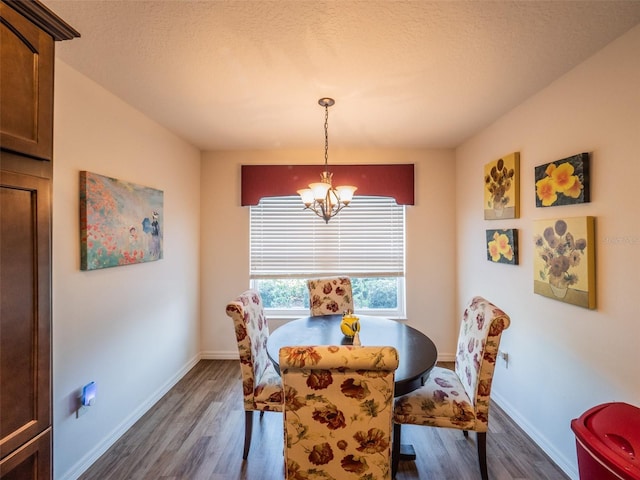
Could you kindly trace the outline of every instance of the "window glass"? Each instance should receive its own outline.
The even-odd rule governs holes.
[[[250,270],[251,286],[260,292],[269,315],[307,315],[309,310],[309,302],[305,279],[327,276],[344,275],[351,277],[356,312],[397,317],[404,317],[405,206],[398,206],[393,198],[357,196],[352,203],[327,223],[304,207],[297,196],[264,198],[258,205],[250,207]]]

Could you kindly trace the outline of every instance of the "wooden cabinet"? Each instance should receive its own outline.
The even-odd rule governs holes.
[[[48,479],[52,478],[52,466],[51,462],[52,452],[52,438],[51,427],[34,438],[0,461],[0,477],[4,480],[11,480]]]
[[[50,179],[0,170],[0,281],[1,287],[0,324],[0,436],[0,454],[3,459],[21,446],[51,427],[51,397],[50,306],[51,302],[50,267]]]
[[[80,36],[39,2],[3,0],[0,4],[0,359],[0,478],[5,479],[50,479],[52,474],[51,349],[51,200],[53,127],[54,41]]]
[[[0,43],[2,50],[2,69],[0,73],[2,105],[0,112],[0,130],[2,148],[43,159],[51,160],[52,154],[53,75],[54,49],[54,42],[52,37],[27,20],[11,8],[2,4],[2,27],[0,31]]]

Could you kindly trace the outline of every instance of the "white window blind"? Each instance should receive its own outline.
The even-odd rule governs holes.
[[[313,276],[346,275],[356,277],[404,277],[405,239],[405,207],[397,205],[394,198],[357,196],[352,203],[327,223],[309,210],[305,210],[298,196],[263,198],[258,205],[250,207],[250,275],[252,279],[285,278],[306,278]]]

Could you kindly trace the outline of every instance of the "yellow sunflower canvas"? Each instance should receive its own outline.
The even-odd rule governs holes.
[[[519,160],[520,156],[519,152],[515,152],[489,163],[484,166],[484,220],[501,219],[508,219],[519,218]]]
[[[594,231],[595,219],[591,216],[534,220],[534,293],[546,296],[553,299],[591,309],[596,308],[595,275],[595,242]]]

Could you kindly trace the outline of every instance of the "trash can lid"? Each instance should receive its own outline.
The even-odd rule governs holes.
[[[634,472],[634,475],[640,475],[640,408],[622,402],[615,402],[597,406],[587,411],[578,419],[572,421],[571,426],[578,439],[588,450],[597,455],[604,461],[620,467],[627,472]]]

